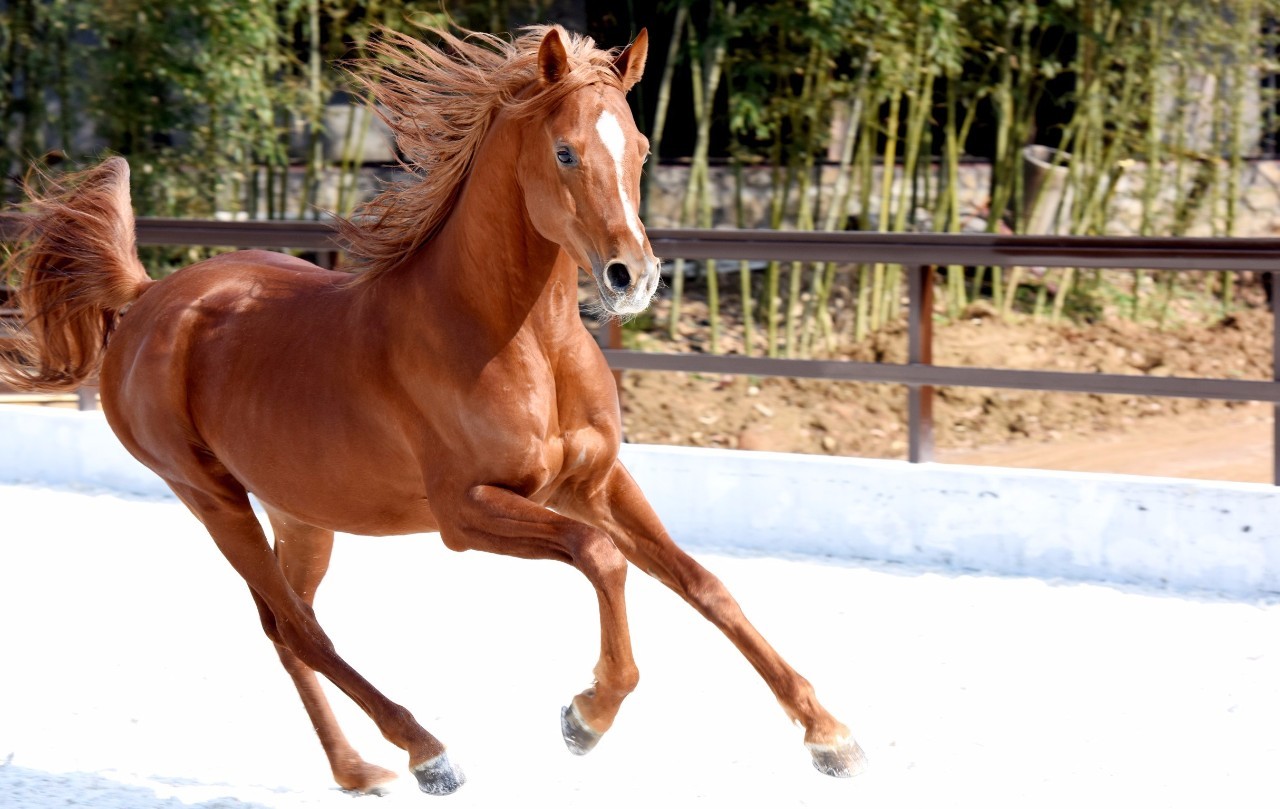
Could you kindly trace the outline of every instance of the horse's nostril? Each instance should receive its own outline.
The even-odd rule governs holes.
[[[631,286],[631,275],[625,265],[618,263],[614,263],[609,265],[605,268],[604,275],[607,285],[615,292],[621,293]]]

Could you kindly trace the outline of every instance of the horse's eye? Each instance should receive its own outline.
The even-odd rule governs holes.
[[[567,147],[562,146],[557,149],[556,156],[560,164],[568,166],[576,163],[576,158],[572,150]]]

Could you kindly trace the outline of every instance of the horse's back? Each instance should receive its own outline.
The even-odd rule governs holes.
[[[185,388],[166,391],[159,385],[164,378],[176,383],[183,374],[219,373],[217,368],[200,366],[221,362],[226,371],[229,356],[252,342],[260,349],[278,346],[278,342],[263,344],[265,329],[275,333],[275,340],[291,329],[315,330],[306,314],[319,315],[315,302],[324,299],[325,293],[340,288],[345,275],[328,271],[303,260],[276,252],[254,250],[222,254],[182,269],[155,284],[127,311],[109,344],[102,371],[104,398],[137,393],[151,400],[187,393]]]
[[[232,315],[268,301],[279,302],[303,299],[319,291],[338,287],[351,276],[323,269],[308,261],[278,252],[262,250],[244,250],[218,255],[179,270],[156,284],[134,307],[142,312],[150,310],[163,311],[169,316],[185,310],[205,318]]]

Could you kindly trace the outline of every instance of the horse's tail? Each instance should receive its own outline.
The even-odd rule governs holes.
[[[134,218],[129,195],[129,166],[123,158],[113,157],[94,167],[56,182],[51,190],[32,199],[32,213],[0,277],[16,286],[15,297],[24,322],[15,335],[0,339],[0,379],[21,390],[72,390],[97,373],[110,335],[123,309],[136,300],[151,283],[137,255]]]

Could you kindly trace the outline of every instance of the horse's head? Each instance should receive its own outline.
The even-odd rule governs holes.
[[[604,81],[585,83],[569,92],[532,128],[522,143],[519,175],[528,213],[536,230],[555,243],[595,279],[605,311],[622,316],[638,313],[648,305],[659,282],[659,267],[638,214],[640,179],[649,148],[648,140],[638,130],[624,95],[639,81],[646,63],[648,34],[644,31],[612,61],[618,82]],[[546,86],[569,80],[571,65],[558,29],[552,28],[546,32],[538,51],[538,81]]]

